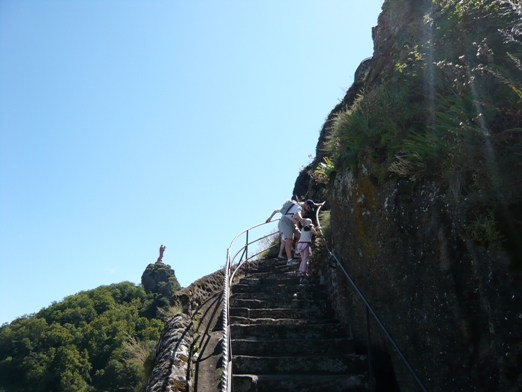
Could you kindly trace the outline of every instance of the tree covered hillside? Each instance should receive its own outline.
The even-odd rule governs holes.
[[[65,298],[62,302],[56,303],[32,315],[22,317],[0,327],[0,391],[113,391],[121,389],[132,390],[143,390],[154,359],[155,350],[164,322],[157,317],[157,308],[168,307],[168,300],[160,294],[146,293],[144,289],[129,282],[123,282],[79,293]]]

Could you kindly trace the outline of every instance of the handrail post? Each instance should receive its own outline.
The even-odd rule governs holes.
[[[230,387],[229,386],[230,380],[228,363],[230,358],[229,353],[230,343],[228,314],[229,300],[228,278],[230,271],[230,247],[227,251],[226,264],[224,270],[223,300],[223,338],[222,342],[223,356],[223,368],[221,391],[223,392],[227,392]]]
[[[365,306],[366,311],[366,315],[367,337],[367,357],[369,369],[369,386],[370,392],[374,392],[373,373],[373,368],[371,350],[371,342],[370,323],[370,319],[369,315],[370,315],[368,306]]]
[[[248,260],[248,252],[249,236],[249,230],[247,230],[246,233],[246,237],[245,254],[245,260]]]
[[[233,384],[232,379],[228,381],[227,388],[227,392],[232,392]],[[228,370],[228,374],[232,375],[232,360],[230,359],[227,365]],[[231,359],[231,356],[230,357]]]

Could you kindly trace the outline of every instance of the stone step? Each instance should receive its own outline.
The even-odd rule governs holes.
[[[255,266],[244,268],[243,269],[246,275],[267,274],[273,274],[277,273],[281,274],[289,272],[295,272],[299,268],[299,264],[287,265],[285,261],[285,264],[268,266],[264,265]]]
[[[282,259],[271,258],[273,259],[266,259],[255,262],[251,262],[249,265],[249,268],[257,268],[264,269],[276,267],[286,266],[287,261],[286,257]],[[301,259],[296,259],[299,260]]]
[[[257,265],[250,265],[243,268],[246,274],[255,273],[268,273],[266,272],[277,273],[275,272],[281,273],[295,271],[298,269],[301,259],[295,259],[299,263],[288,265],[286,260],[281,260],[269,262],[271,260],[268,260]]]
[[[285,284],[289,285],[306,284],[320,284],[320,276],[313,276],[302,278],[295,275],[297,274],[287,274],[281,275],[269,273],[264,273],[262,274],[257,274],[252,276],[248,276],[244,277],[239,280],[239,284],[256,285],[274,285]]]
[[[293,266],[288,266],[276,268],[259,269],[253,270],[245,271],[244,277],[249,278],[257,278],[255,277],[264,278],[285,278],[296,277],[298,273],[299,265],[295,265]]]
[[[278,301],[287,301],[292,299],[321,300],[327,300],[327,293],[323,290],[318,291],[314,290],[308,290],[304,289],[300,290],[293,290],[287,289],[277,293],[260,291],[246,292],[236,292],[231,295],[231,299],[255,299],[269,301],[273,304],[277,305]],[[282,306],[273,306],[277,308]]]
[[[342,374],[357,375],[364,374],[368,371],[366,356],[350,354],[345,355],[319,356],[295,356],[273,357],[262,357],[242,355],[233,355],[232,365],[234,374],[306,374],[310,373],[319,374]]]
[[[243,284],[236,284],[231,287],[231,292],[234,293],[268,293],[273,295],[277,295],[280,293],[290,293],[311,292],[326,293],[326,287],[323,285],[311,283],[295,284],[279,284],[275,283],[270,285],[255,284],[257,285]]]
[[[258,375],[242,374],[233,376],[234,392],[247,392],[251,391],[264,392],[297,392],[320,392],[324,391],[333,392],[368,392],[368,385],[366,377],[359,375],[319,375],[315,374],[305,375]]]
[[[260,262],[255,262],[247,264],[249,265],[242,266],[243,271],[250,271],[265,272],[273,270],[283,270],[289,267],[294,267],[298,266],[301,261],[300,257],[294,260],[298,262],[298,263],[290,265],[287,264],[286,258],[283,260],[268,259]]]
[[[333,318],[334,312],[326,307],[320,308],[312,307],[308,309],[296,308],[262,308],[236,307],[231,307],[229,313],[230,317],[240,317],[256,319],[257,318],[272,318],[276,319],[281,318],[293,318],[297,319],[302,318],[307,319],[311,319],[315,318],[320,319],[328,319]],[[309,302],[310,306],[315,302]]]
[[[285,339],[293,339],[342,338],[349,337],[347,327],[339,323],[333,323],[324,325],[317,324],[307,325],[230,325],[230,331],[232,339],[244,339],[259,340],[272,339],[276,340]]]
[[[265,355],[274,357],[278,356],[299,355],[339,355],[354,354],[354,348],[353,340],[348,338],[335,338],[331,339],[290,339],[268,340],[252,340],[248,339],[238,340],[232,340],[232,353],[235,355],[242,355],[261,356]]]
[[[289,391],[334,391],[368,391],[367,380],[367,361],[365,356],[355,355],[354,345],[347,327],[338,322],[329,303],[326,288],[319,276],[297,278],[298,265],[286,266],[286,260],[271,259],[249,263],[242,269],[246,273],[231,287],[230,308],[230,328],[234,391]]]
[[[308,299],[292,298],[285,300],[279,298],[271,300],[272,301],[257,299],[247,299],[231,297],[230,302],[231,310],[235,307],[241,308],[260,309],[268,309],[272,308],[275,309],[279,308],[296,309],[307,309],[309,310],[314,309],[318,311],[324,311],[329,308],[327,301],[322,300],[320,301],[316,301]]]
[[[337,323],[337,320],[333,319],[317,319],[313,318],[311,319],[281,318],[247,318],[234,316],[230,316],[230,324],[249,325],[301,325],[320,324]]]

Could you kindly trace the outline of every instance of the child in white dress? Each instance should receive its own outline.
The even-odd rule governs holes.
[[[312,237],[316,232],[315,228],[312,224],[312,220],[308,218],[305,220],[305,224],[301,230],[301,235],[299,241],[297,245],[297,251],[300,252],[301,257],[301,261],[299,269],[299,276],[303,277],[307,275],[308,261],[309,257],[313,254],[310,245],[312,241]]]

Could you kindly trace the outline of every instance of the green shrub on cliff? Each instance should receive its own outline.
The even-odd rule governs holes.
[[[158,294],[146,294],[142,287],[126,282],[102,287],[67,297],[63,301],[50,306],[33,315],[22,317],[0,327],[0,387],[8,391],[96,391],[143,388],[151,367],[150,363],[163,326],[163,321],[147,315],[155,312],[159,299]]]
[[[521,169],[519,159],[522,154],[522,18],[519,2],[471,0],[465,1],[435,0],[426,2],[424,19],[417,26],[419,34],[410,38],[399,33],[396,38],[405,40],[395,45],[403,48],[395,53],[381,82],[367,85],[363,93],[347,111],[339,114],[328,139],[327,149],[334,158],[336,166],[354,166],[362,162],[378,180],[383,181],[396,177],[420,178],[434,176],[449,180],[459,172],[474,189],[498,188],[511,182],[505,173]]]
[[[318,176],[320,176],[323,180],[321,181],[317,181],[320,182],[327,183],[328,181],[336,172],[335,166],[333,160],[326,156],[323,158],[323,162],[320,162],[314,172]]]

